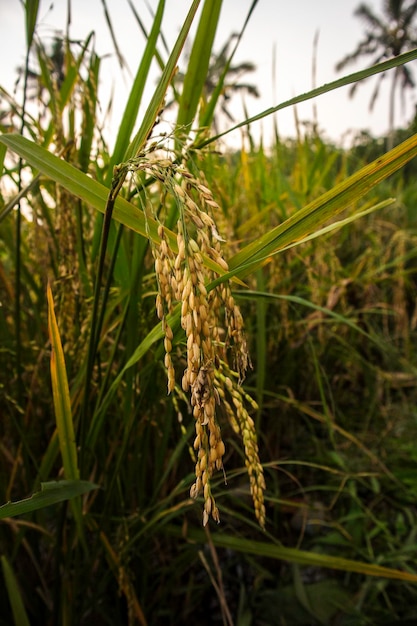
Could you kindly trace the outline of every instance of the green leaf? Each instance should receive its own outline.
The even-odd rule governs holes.
[[[103,185],[79,170],[69,163],[59,158],[35,143],[17,134],[0,134],[0,141],[24,159],[40,172],[53,180],[94,208],[104,213],[109,190]],[[148,223],[149,227],[148,232],[145,226],[145,220],[142,212],[136,207],[120,196],[116,200],[113,216],[116,220],[138,233],[146,237],[150,234],[153,239],[158,242],[156,222],[149,217]],[[170,240],[170,245],[176,246],[175,234],[167,232],[167,236]]]
[[[200,120],[200,125],[203,127],[209,127],[212,123],[214,115],[219,99],[224,87],[224,83],[230,68],[233,59],[248,24],[251,16],[259,0],[253,0],[248,12],[241,31],[238,33],[235,45],[226,63],[208,103],[206,104]]]
[[[48,310],[48,325],[52,350],[51,353],[51,373],[54,407],[60,447],[63,463],[65,477],[70,480],[79,480],[79,474],[77,456],[77,452],[73,422],[69,389],[64,356],[55,314],[52,292],[48,282],[47,290]]]
[[[417,59],[417,48],[384,62],[341,78],[283,102],[276,106],[267,109],[260,113],[241,122],[221,133],[208,139],[202,141],[195,147],[200,148],[242,127],[247,126],[255,122],[286,108],[311,99],[344,86],[366,79],[376,74],[385,72],[389,70]]]
[[[0,147],[0,172],[3,172],[4,162],[5,157],[7,149],[6,146],[2,145]]]
[[[266,258],[311,236],[321,226],[327,221],[336,216],[360,199],[373,187],[402,167],[409,161],[417,155],[417,134],[416,134],[332,188],[292,215],[281,224],[245,247],[230,259],[229,266],[234,270],[229,275],[237,275],[242,278],[263,263]]]
[[[381,348],[385,345],[376,338],[372,336],[362,328],[347,317],[327,308],[316,304],[302,297],[286,294],[281,294],[248,290],[244,291],[235,291],[234,296],[238,299],[246,300],[257,303],[261,301],[267,302],[282,301],[290,302],[294,304],[307,307],[319,312],[333,319],[339,324],[348,326],[371,342],[376,342]]]
[[[201,95],[207,74],[210,61],[211,52],[219,18],[222,0],[206,0],[204,4],[189,60],[188,66],[184,81],[177,121],[177,126],[182,126],[189,127],[195,117]]]
[[[18,516],[53,505],[66,500],[69,500],[99,488],[99,486],[88,481],[78,480],[64,480],[60,481],[53,481],[41,483],[41,490],[35,493],[29,498],[13,502],[8,502],[0,507],[0,519]]]
[[[94,36],[93,30],[87,37],[85,41],[82,45],[81,51],[76,60],[74,58],[69,47],[66,50],[66,74],[60,89],[60,109],[61,113],[68,104],[80,74],[80,69],[89,47],[90,43]],[[96,55],[92,54],[92,60],[97,59]]]
[[[15,626],[31,626],[25,609],[23,600],[20,591],[17,580],[11,567],[6,557],[2,555],[1,559],[3,574],[10,603],[12,610]]]
[[[182,27],[179,35],[168,60],[160,80],[155,90],[138,132],[130,145],[126,154],[126,158],[130,158],[138,154],[149,136],[158,115],[163,106],[165,95],[175,73],[178,59],[186,39],[194,17],[199,5],[200,0],[194,0]]]
[[[26,35],[27,49],[31,47],[36,26],[38,12],[39,6],[39,0],[26,0],[25,5],[26,31]]]
[[[129,158],[129,153],[126,152],[129,142],[137,117],[152,60],[155,54],[157,40],[159,35],[165,4],[165,0],[160,0],[151,31],[148,37],[145,49],[129,95],[128,101],[122,117],[122,121],[119,128],[111,163],[113,165]],[[110,166],[108,183],[111,183],[112,169]]]
[[[241,537],[233,536],[219,532],[211,531],[211,538],[214,545],[245,553],[263,557],[286,561],[307,566],[328,568],[370,576],[393,579],[411,582],[417,582],[417,575],[410,573],[374,564],[300,550],[296,548],[288,548],[275,544],[270,541],[264,542],[245,539]],[[203,531],[188,527],[186,538],[193,542],[206,543],[208,537]],[[169,526],[166,532],[177,537],[183,536],[183,529]]]
[[[0,141],[28,162],[32,167],[53,180],[94,208],[104,214],[109,191],[106,187],[79,170],[66,161],[57,157],[44,148],[31,141],[17,134],[4,134],[0,136]],[[148,216],[146,222],[142,211],[119,195],[116,199],[112,217],[132,230],[147,238],[151,238],[154,242],[159,243],[159,238],[157,232],[157,223],[152,217]],[[173,252],[178,251],[176,235],[167,228],[163,230]],[[204,263],[211,269],[222,275],[225,271],[216,263],[204,255]],[[14,202],[9,202],[7,212],[11,210]],[[1,220],[5,215],[4,210],[0,216]]]

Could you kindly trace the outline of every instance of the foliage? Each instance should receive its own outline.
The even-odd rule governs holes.
[[[111,154],[103,139],[97,114],[100,62],[91,36],[79,48],[63,40],[64,62],[59,81],[49,69],[48,54],[34,38],[45,115],[35,116],[9,96],[10,122],[0,137],[2,176],[0,259],[1,412],[0,467],[2,560],[1,624],[177,624],[197,621],[230,624],[364,624],[416,618],[415,511],[416,362],[416,237],[412,210],[415,193],[412,173],[407,180],[400,174],[415,165],[417,138],[413,133],[387,154],[379,144],[361,144],[346,152],[307,134],[296,141],[276,140],[269,149],[254,144],[248,120],[242,120],[242,149],[221,154],[209,130],[222,95],[216,90],[205,109],[201,79],[198,93],[187,87],[197,74],[206,75],[219,13],[211,1],[204,4],[178,103],[178,125],[170,136],[158,131],[162,105],[199,3],[195,1],[166,63],[158,49],[164,2],[160,0]],[[136,119],[153,56],[162,63],[161,77],[135,135]],[[28,47],[36,29],[36,3],[26,3]],[[298,98],[305,99],[360,78],[354,74]],[[411,59],[410,53],[365,72],[366,77]]]

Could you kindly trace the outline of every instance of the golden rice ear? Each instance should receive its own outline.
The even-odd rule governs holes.
[[[178,251],[174,254],[161,222],[158,228],[159,244],[151,243],[158,289],[156,300],[156,310],[164,331],[165,363],[168,381],[168,394],[175,390],[175,373],[172,355],[174,336],[166,317],[178,305],[181,311],[181,327],[185,333],[186,365],[182,377],[182,390],[189,394],[196,433],[193,447],[196,452],[195,480],[190,490],[191,497],[196,498],[202,493],[204,500],[202,524],[206,525],[211,516],[217,523],[220,517],[212,491],[211,480],[215,471],[222,470],[225,448],[216,414],[216,407],[225,396],[218,387],[222,382],[221,374],[230,348],[238,382],[242,381],[250,361],[247,349],[242,315],[234,300],[229,282],[225,281],[211,290],[206,287],[220,275],[208,267],[204,259],[212,259],[224,271],[228,271],[228,264],[223,255],[222,242],[212,212],[220,209],[205,181],[197,179],[183,167],[177,167],[165,159],[163,164],[156,158],[147,158],[142,164],[139,159],[135,161],[135,168],[144,170],[169,189],[177,204],[180,216],[177,225],[177,239]],[[263,476],[257,453],[256,435],[251,427],[251,421],[244,408],[241,394],[233,389],[231,393],[237,416],[236,422],[244,440],[245,452],[257,518],[263,527],[265,517],[263,502]]]
[[[260,462],[255,424],[248,412],[245,404],[249,403],[254,410],[258,408],[256,403],[242,388],[238,383],[227,365],[223,363],[222,371],[216,370],[215,385],[218,385],[218,391],[222,399],[226,414],[233,429],[242,436],[245,454],[245,464],[249,475],[250,487],[255,513],[261,528],[265,529],[266,514],[264,500],[264,493],[266,488],[262,464]],[[226,396],[226,390],[232,401],[230,404]]]

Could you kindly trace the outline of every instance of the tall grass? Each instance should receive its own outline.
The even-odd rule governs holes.
[[[250,119],[239,122],[245,140],[239,152],[219,154],[209,130],[221,95],[221,83],[208,104],[201,101],[222,2],[203,2],[181,93],[177,84],[177,123],[170,136],[159,132],[158,120],[199,2],[190,2],[190,12],[167,59],[159,49],[165,2],[159,1],[111,154],[99,132],[97,88],[101,66],[91,36],[77,49],[64,39],[64,73],[59,80],[36,33],[37,3],[26,4],[27,44],[39,66],[45,114],[37,118],[8,96],[13,123],[0,137],[3,187],[0,240],[2,415],[0,461],[1,519],[3,623],[64,624],[173,624],[199,620],[230,624],[367,623],[389,617],[415,618],[415,454],[411,442],[415,433],[415,237],[403,205],[414,196],[398,174],[417,154],[416,135],[365,163],[309,134],[292,143],[278,138],[268,151],[250,137]],[[409,53],[367,71],[354,74],[260,114],[257,118],[417,57]],[[161,77],[142,119],[136,119],[154,56],[162,66]]]

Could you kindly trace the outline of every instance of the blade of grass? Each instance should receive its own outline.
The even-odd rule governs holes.
[[[299,240],[297,240],[280,250],[281,253],[293,247],[312,240],[340,229],[349,224],[376,211],[386,208],[396,202],[395,198],[389,198],[366,209],[341,220],[336,221],[306,236]]]
[[[134,5],[133,0],[127,0],[130,8],[141,31],[147,41],[150,35],[145,27],[144,23]],[[159,52],[157,48],[155,50],[155,58],[161,70],[163,70],[165,65],[163,58]],[[169,52],[169,49],[162,32],[160,32],[161,41],[164,48],[166,52]],[[154,13],[150,7],[148,7],[151,13],[152,17],[154,17]]]
[[[31,141],[17,134],[0,135],[0,141],[21,156],[37,170],[53,180],[97,210],[104,214],[109,190],[103,185],[85,174],[66,161],[57,157],[44,148]],[[146,222],[142,211],[122,197],[117,196],[113,213],[113,218],[144,237],[152,239],[155,243],[159,243],[159,238],[157,232],[157,222],[149,215]],[[176,235],[166,227],[164,231],[171,248],[174,252],[178,251]],[[221,275],[225,272],[221,266],[204,256],[204,262],[209,268]],[[13,203],[9,203],[7,211],[10,211]]]
[[[197,31],[191,52],[184,80],[177,120],[177,125],[188,130],[196,114],[199,102],[209,67],[211,53],[220,13],[222,0],[206,0],[203,7]]]
[[[210,99],[206,106],[202,117],[199,124],[203,127],[209,127],[212,123],[218,101],[223,89],[224,82],[230,68],[232,61],[237,50],[246,28],[250,20],[252,14],[259,0],[253,0],[245,20],[242,28],[237,36],[235,45],[229,58],[226,63],[219,80],[214,90]]]
[[[328,568],[370,576],[413,582],[417,582],[417,575],[407,572],[369,563],[305,551],[294,548],[288,548],[269,542],[264,542],[232,536],[217,532],[212,532],[212,538],[214,545],[236,551],[263,557],[286,561],[307,566]],[[206,537],[204,531],[188,527],[186,538],[193,542],[206,543]],[[183,529],[171,525],[165,528],[168,535],[183,537]]]
[[[360,170],[314,200],[292,215],[281,224],[249,244],[230,259],[229,264],[231,272],[212,284],[216,284],[227,277],[236,275],[242,278],[264,263],[266,258],[283,250],[288,247],[298,244],[317,232],[317,228],[330,219],[336,216],[360,199],[373,187],[402,167],[409,161],[417,155],[417,134],[416,134]]]
[[[8,502],[0,507],[0,519],[21,515],[44,508],[89,492],[100,487],[88,481],[76,480],[64,480],[60,481],[54,481],[41,483],[41,490],[35,493],[29,498],[13,502]]]
[[[310,91],[290,99],[276,106],[269,108],[258,114],[239,123],[225,131],[207,139],[203,140],[196,145],[196,148],[201,148],[234,131],[240,128],[251,124],[283,109],[319,96],[339,88],[365,79],[376,74],[385,72],[396,67],[403,65],[417,59],[417,49],[415,49],[371,67],[351,74],[321,86]]]
[[[32,44],[36,26],[39,7],[39,0],[33,0],[24,4],[25,12],[26,37],[27,49],[29,50]]]
[[[273,254],[287,246],[304,238],[317,230],[323,223],[339,214],[350,205],[364,196],[370,189],[395,172],[417,155],[417,134],[416,134],[358,171],[311,202],[291,216],[284,222],[236,254],[230,262],[231,268],[245,263],[250,259],[252,264],[257,257],[267,254]]]
[[[384,343],[378,337],[374,337],[346,316],[340,314],[330,309],[323,307],[301,297],[287,294],[279,294],[249,290],[243,291],[234,291],[234,295],[238,300],[242,299],[246,299],[252,302],[257,302],[259,299],[271,302],[283,300],[282,301],[290,302],[299,306],[305,306],[321,313],[324,315],[334,319],[338,324],[342,324],[348,326],[376,345],[382,350],[387,349]]]
[[[54,408],[59,442],[65,477],[69,480],[79,481],[79,474],[76,443],[68,381],[63,350],[55,314],[53,298],[51,288],[48,281],[47,290],[48,312],[48,324],[51,346],[51,376]],[[83,531],[81,505],[78,499],[71,502],[71,506],[78,530],[79,537],[85,549],[87,548]]]
[[[109,31],[110,36],[112,41],[121,70],[126,64],[117,42],[109,12],[107,7],[106,0],[101,0],[103,6],[103,10],[105,18]]]
[[[51,345],[52,349],[51,354],[51,373],[53,397],[56,421],[65,477],[69,480],[79,480],[79,474],[77,456],[77,452],[71,406],[69,389],[64,356],[58,327],[55,314],[53,298],[51,288],[48,282],[47,290],[48,310],[48,323]]]
[[[5,582],[9,600],[12,610],[15,626],[31,626],[25,609],[23,600],[20,592],[18,583],[13,571],[6,557],[2,555],[1,559],[3,574]]]
[[[94,208],[104,213],[108,192],[108,188],[85,174],[66,161],[59,158],[35,143],[17,134],[2,134],[0,138],[1,142],[18,154],[40,172],[53,180]],[[142,212],[123,198],[117,197],[113,217],[118,221],[135,231],[144,236],[150,235],[157,242],[158,240],[156,223],[150,216],[148,220],[149,227],[148,232],[145,226],[145,220]],[[176,246],[176,239],[173,233],[167,232],[171,246]]]
[[[111,159],[111,166],[123,160],[127,160],[129,156],[127,149],[129,142],[137,117],[152,60],[156,52],[156,44],[160,31],[165,4],[164,0],[160,0],[155,16],[151,31],[148,37],[145,49],[136,75],[134,80],[122,118],[122,122],[119,127],[114,150]],[[112,167],[110,167],[107,182],[110,185],[112,173]]]
[[[163,106],[165,95],[175,73],[179,56],[183,47],[196,12],[201,0],[193,0],[191,7],[182,27],[176,42],[173,48],[156,89],[145,114],[141,125],[136,135],[130,145],[125,156],[126,160],[133,157],[139,153],[149,136],[159,113]]]

